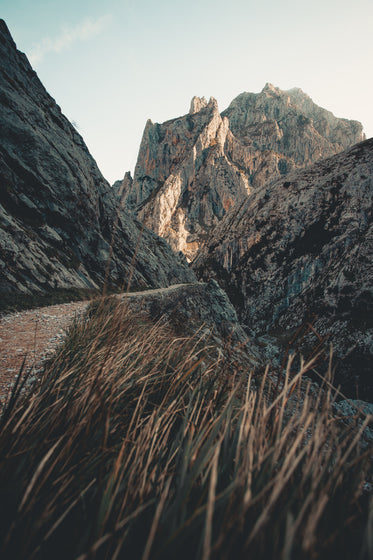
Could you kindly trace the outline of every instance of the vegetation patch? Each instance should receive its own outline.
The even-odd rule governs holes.
[[[333,390],[326,388],[315,393],[301,379],[314,363],[301,363],[297,374],[290,378],[291,359],[284,378],[275,383],[268,371],[254,382],[250,372],[226,359],[213,360],[210,348],[200,337],[183,338],[145,316],[132,313],[110,298],[95,303],[84,318],[72,325],[65,343],[44,369],[41,379],[22,392],[21,376],[0,416],[0,555],[2,559],[63,558],[221,559],[226,558],[369,558],[372,552],[369,536],[369,503],[363,488],[368,476],[369,454],[361,451],[360,438],[365,425],[351,424],[347,433],[332,415]]]

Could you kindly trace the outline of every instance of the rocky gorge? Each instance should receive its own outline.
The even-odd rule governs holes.
[[[201,278],[214,277],[227,292],[234,303],[244,324],[254,333],[294,331],[304,323],[311,321],[316,331],[334,344],[335,359],[339,360],[337,380],[351,396],[358,386],[363,387],[365,399],[372,400],[373,325],[372,320],[373,292],[372,288],[373,240],[373,140],[368,140],[355,146],[344,152],[321,161],[303,171],[295,171],[269,185],[264,185],[238,207],[226,215],[214,232],[213,236],[195,259],[193,266]]]
[[[161,124],[146,123],[133,180],[129,172],[115,187],[121,188],[123,204],[159,235],[167,239],[175,251],[183,251],[200,279],[214,278],[228,294],[248,332],[256,337],[271,332],[280,340],[289,340],[302,325],[311,325],[314,333],[307,336],[302,348],[312,347],[312,339],[324,338],[325,347],[333,341],[338,381],[346,393],[372,400],[372,325],[370,319],[372,304],[372,247],[371,242],[372,188],[371,141],[365,142],[361,123],[338,118],[317,105],[299,88],[283,91],[268,83],[259,94],[245,93],[239,95],[220,115],[216,100],[194,97],[188,114]]]
[[[17,50],[4,21],[0,26],[1,49],[0,116],[2,124],[0,142],[0,287],[4,303],[19,295],[46,294],[66,289],[101,289],[105,282],[113,290],[130,284],[133,290],[164,287],[214,278],[226,292],[250,338],[277,334],[281,340],[312,319],[312,327],[321,336],[333,342],[343,388],[352,395],[357,387],[364,387],[362,395],[371,398],[372,325],[369,317],[372,304],[371,263],[372,141],[365,141],[361,123],[338,118],[315,104],[299,87],[284,92],[268,83],[259,94],[241,93],[222,114],[214,98],[193,97],[188,114],[161,124],[147,120],[134,174],[128,173],[112,187],[105,181],[81,137],[46,91],[24,55]],[[212,305],[210,292],[202,290],[208,307]],[[221,317],[228,301],[221,301]],[[205,308],[200,299],[195,308]],[[182,309],[181,299],[174,305]]]
[[[373,139],[365,140],[360,123],[337,118],[314,104],[300,89],[282,91],[268,83],[259,94],[241,93],[222,114],[214,98],[193,97],[188,115],[159,124],[147,121],[134,174],[110,186],[99,170],[84,141],[43,86],[24,54],[18,51],[4,21],[0,20],[0,551],[1,560],[118,558],[200,560],[248,559],[327,560],[331,558],[372,560],[372,446],[373,272]]]

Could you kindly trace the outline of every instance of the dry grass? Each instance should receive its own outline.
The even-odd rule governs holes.
[[[24,394],[18,385],[2,414],[0,441],[0,558],[9,559],[157,559],[305,558],[369,558],[373,552],[371,538],[372,510],[362,489],[369,465],[369,453],[362,453],[359,441],[362,428],[340,429],[331,412],[332,392],[329,388],[316,394],[300,388],[302,376],[313,364],[303,362],[296,377],[289,377],[290,364],[283,387],[274,387],[265,374],[255,390],[249,375],[232,376],[226,360],[214,361],[205,341],[198,338],[179,339],[170,329],[105,300],[91,309],[87,318],[71,327],[67,341],[46,368],[42,381]]]

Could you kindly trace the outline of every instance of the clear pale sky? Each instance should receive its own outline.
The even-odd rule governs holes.
[[[330,110],[337,116],[362,121],[367,137],[373,136],[373,0],[146,0],[0,0],[0,15],[6,22],[19,50],[25,52],[44,85],[69,119],[75,122],[103,174],[110,182],[123,177],[125,171],[134,167],[146,119],[161,122],[187,113],[193,95],[217,98],[221,110],[225,109],[234,97],[244,91],[260,92],[267,81],[283,89],[299,86],[318,104]]]

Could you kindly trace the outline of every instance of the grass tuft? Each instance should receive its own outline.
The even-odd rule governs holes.
[[[76,558],[80,560],[129,558],[134,559],[187,559],[264,558],[299,559],[340,557],[369,559],[372,554],[372,506],[363,490],[369,467],[369,452],[362,451],[360,440],[364,424],[342,428],[332,414],[333,390],[330,385],[316,393],[302,378],[313,362],[301,362],[297,375],[291,376],[291,357],[281,386],[272,382],[268,369],[255,388],[250,374],[233,375],[224,358],[213,359],[216,354],[202,337],[181,338],[165,325],[135,313],[107,298],[91,306],[88,314],[70,327],[66,341],[46,366],[41,380],[24,392],[15,390],[1,417],[0,450],[0,555],[2,559]]]

